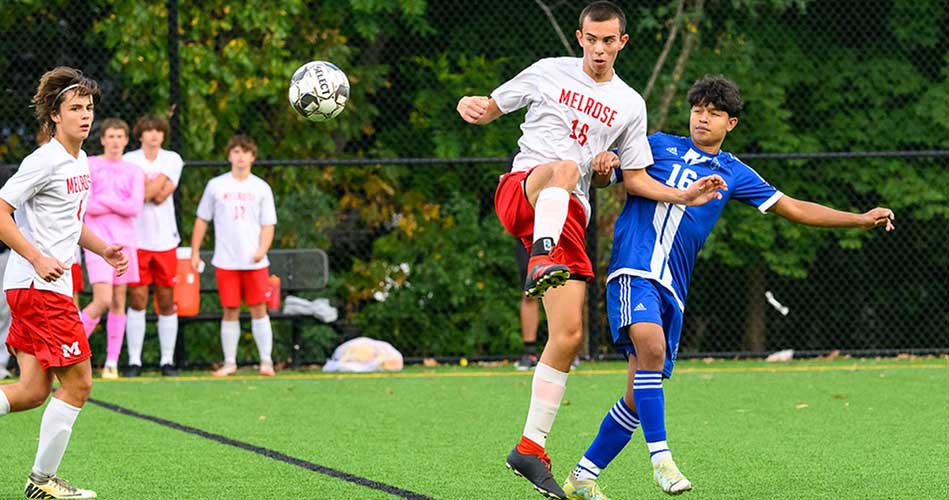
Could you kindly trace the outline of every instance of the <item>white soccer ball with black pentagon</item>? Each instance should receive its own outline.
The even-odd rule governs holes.
[[[321,61],[312,61],[301,66],[292,76],[289,88],[289,100],[292,107],[301,115],[309,120],[319,122],[325,121],[335,117],[343,110],[349,97],[350,89],[348,79],[344,72],[332,63]]]

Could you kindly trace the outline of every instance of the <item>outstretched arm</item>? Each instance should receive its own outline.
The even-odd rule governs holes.
[[[862,228],[866,230],[884,226],[887,232],[894,230],[892,222],[895,216],[890,209],[878,207],[862,214],[841,211],[816,203],[798,200],[785,195],[780,198],[772,207],[770,211],[793,222],[817,227],[838,228]]]
[[[493,98],[482,96],[464,96],[459,101],[456,108],[458,113],[466,122],[474,124],[483,125],[487,124],[495,120],[503,114]]]
[[[623,170],[623,181],[627,191],[631,195],[650,199],[658,201],[693,206],[703,205],[713,200],[722,199],[722,194],[718,191],[727,189],[727,185],[722,177],[715,175],[704,177],[695,181],[686,190],[682,190],[662,184],[649,176],[645,169]]]

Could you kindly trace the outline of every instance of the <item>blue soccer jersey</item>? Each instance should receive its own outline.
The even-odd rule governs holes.
[[[727,182],[728,190],[723,192],[723,198],[700,206],[684,206],[637,197],[627,196],[625,205],[615,224],[613,246],[607,281],[626,275],[638,276],[653,280],[671,292],[680,310],[684,310],[689,281],[698,253],[719,218],[726,203],[732,198],[757,207],[763,214],[783,195],[731,153],[721,151],[716,155],[705,154],[686,137],[657,133],[648,138],[655,163],[646,170],[651,177],[669,186],[686,189],[696,180],[709,175],[718,174]]]

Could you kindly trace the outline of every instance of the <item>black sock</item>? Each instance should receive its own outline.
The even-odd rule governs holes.
[[[553,247],[554,246],[554,242],[553,238],[545,237],[539,239],[533,243],[531,252],[531,256],[544,255],[548,255]]]

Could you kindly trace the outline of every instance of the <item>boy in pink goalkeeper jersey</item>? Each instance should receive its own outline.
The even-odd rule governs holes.
[[[104,155],[88,159],[92,184],[84,221],[86,225],[110,244],[122,245],[124,253],[129,256],[129,270],[123,275],[118,275],[113,268],[100,257],[87,250],[85,254],[86,270],[93,289],[93,300],[80,312],[86,336],[90,335],[103,316],[108,311],[106,326],[107,339],[106,360],[102,373],[103,378],[111,379],[118,378],[117,365],[123,342],[126,323],[125,309],[127,285],[139,281],[135,219],[142,209],[144,197],[144,172],[136,165],[123,160],[123,154],[129,138],[129,125],[119,118],[109,118],[103,122],[100,140],[104,148]]]
[[[212,263],[216,269],[216,280],[223,311],[221,334],[224,365],[212,374],[219,377],[231,375],[237,371],[236,356],[240,334],[239,314],[242,300],[250,309],[252,332],[260,357],[260,375],[275,376],[272,358],[273,335],[267,309],[270,296],[267,252],[272,244],[277,219],[272,191],[267,182],[251,173],[251,167],[257,155],[257,144],[248,136],[236,135],[228,141],[227,150],[231,171],[211,179],[208,183],[198,206],[192,236],[192,267],[197,271],[200,264],[199,253],[209,222],[214,222],[215,245]]]

